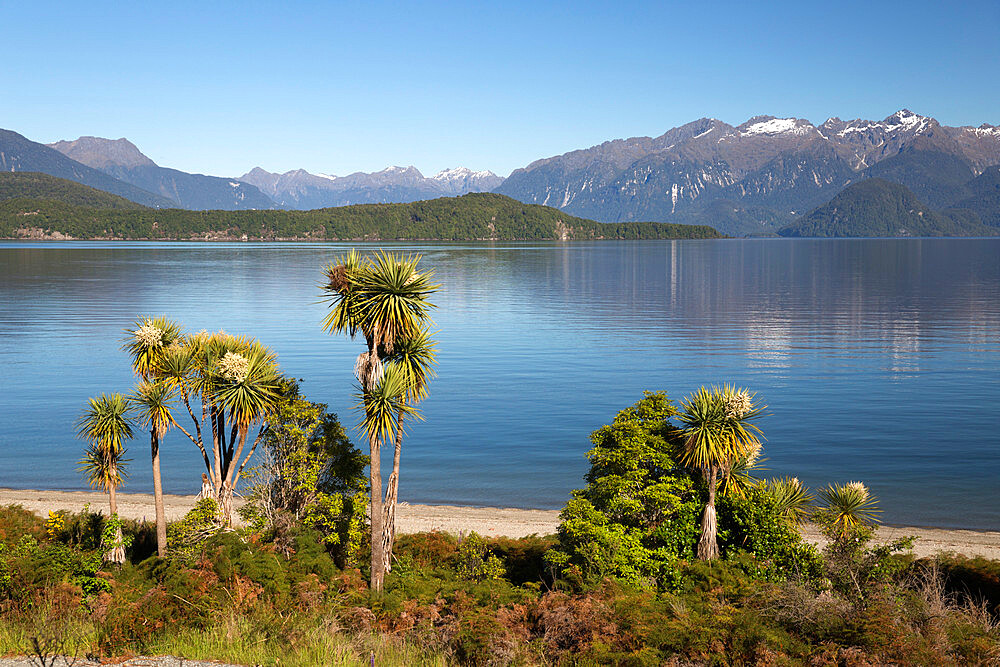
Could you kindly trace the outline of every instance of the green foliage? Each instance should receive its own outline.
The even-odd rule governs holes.
[[[121,520],[117,514],[113,514],[104,524],[101,535],[100,548],[105,551],[121,547],[120,548],[127,550],[131,547],[134,540],[134,536],[123,532],[123,525]]]
[[[336,415],[327,412],[326,404],[313,403],[302,397],[296,383],[287,380],[281,389],[282,397],[276,405],[263,435],[262,452],[257,466],[247,472],[245,494],[247,501],[240,511],[241,517],[252,530],[276,532],[289,524],[305,526],[317,530],[321,541],[329,547],[340,564],[358,566],[362,561],[362,550],[367,533],[365,511],[368,500],[365,470],[368,458],[352,445]]]
[[[82,595],[94,595],[111,590],[110,580],[101,573],[102,559],[100,551],[83,551],[58,542],[40,542],[29,535],[24,535],[14,547],[0,546],[0,600],[10,600],[22,605],[34,605],[38,591],[61,584],[67,584],[78,588]]]
[[[595,447],[588,453],[592,469],[586,474],[587,488],[573,492],[573,497],[562,512],[559,530],[560,546],[545,556],[549,563],[572,581],[593,584],[608,576],[615,577],[634,585],[669,587],[675,582],[677,560],[692,557],[698,533],[697,522],[699,504],[692,480],[680,467],[674,458],[680,431],[668,421],[679,412],[664,393],[646,392],[645,397],[634,405],[619,412],[612,423],[594,432],[590,438]]]
[[[836,539],[851,537],[856,529],[872,527],[879,522],[878,516],[881,512],[877,505],[877,500],[862,482],[851,482],[844,484],[833,483],[818,492],[822,505],[813,513],[813,518],[824,530],[829,535]]]
[[[68,180],[37,172],[0,172],[0,200],[17,199],[30,199],[53,200],[68,205],[103,209],[140,210],[143,206],[118,196]]]
[[[716,238],[720,235],[710,227],[647,222],[599,223],[565,214],[557,209],[522,203],[499,194],[481,193],[402,204],[369,204],[303,211],[248,210],[242,211],[194,211],[171,209],[116,210],[76,206],[26,193],[23,197],[0,201],[0,237],[16,238],[29,228],[84,239],[238,240],[245,237],[250,240],[350,240],[361,241],[416,240],[548,240]]]
[[[167,536],[168,553],[181,560],[189,562],[194,560],[200,556],[207,541],[221,531],[222,527],[219,516],[219,506],[214,498],[204,498],[197,501],[193,509],[187,513],[183,519],[168,525]]]
[[[476,581],[493,580],[498,580],[506,577],[506,570],[502,562],[495,554],[491,553],[487,541],[476,532],[472,532],[459,542],[457,553],[457,570],[460,577]]]
[[[736,414],[754,419],[762,410],[751,395],[727,387],[713,392],[704,391],[689,402],[683,416],[665,394],[646,392],[643,399],[616,415],[614,422],[592,433],[593,449],[587,454],[592,466],[585,477],[589,486],[576,492],[561,513],[558,547],[545,554],[545,560],[570,587],[591,587],[609,576],[631,585],[662,590],[676,590],[682,585],[684,563],[694,558],[700,531],[700,518],[707,493],[699,470],[682,465],[680,458],[695,451],[686,445],[694,437],[708,436],[719,446],[702,450],[691,463],[725,466],[717,454],[727,448],[744,452],[756,439],[754,425],[744,422],[738,430],[732,426]],[[820,558],[814,547],[804,544],[785,507],[766,485],[745,483],[717,501],[721,555],[758,579],[777,581],[792,577],[813,580],[821,575]],[[680,418],[686,431],[671,423],[671,418]],[[718,422],[718,428],[700,428]],[[697,416],[700,409],[712,414]]]
[[[764,488],[774,501],[776,508],[789,524],[793,526],[801,526],[812,513],[814,497],[802,484],[797,478],[783,478],[767,480]]]
[[[204,541],[196,559],[152,558],[103,573],[99,550],[85,550],[54,538],[25,536],[0,549],[0,651],[22,655],[30,650],[30,640],[54,628],[70,633],[77,654],[96,653],[106,662],[125,655],[175,654],[190,659],[221,659],[240,664],[370,664],[373,653],[377,664],[555,665],[770,664],[992,664],[1000,651],[1000,630],[994,620],[969,603],[983,594],[977,581],[995,582],[1000,564],[982,559],[944,558],[938,565],[951,591],[969,585],[965,602],[940,591],[934,579],[917,579],[897,557],[895,573],[883,572],[861,601],[845,601],[840,593],[789,581],[774,583],[762,579],[751,565],[762,559],[732,545],[733,526],[720,531],[724,549],[735,553],[725,560],[676,562],[677,580],[672,592],[652,591],[609,579],[572,594],[538,585],[538,580],[514,584],[514,572],[539,571],[540,553],[552,540],[535,537],[518,540],[457,537],[440,533],[401,535],[395,546],[398,557],[382,594],[367,591],[357,570],[339,570],[314,531],[302,528],[285,534],[292,547],[286,552],[270,541],[243,540],[237,532],[224,532]],[[719,517],[743,513],[745,522],[762,515],[773,535],[788,525],[752,502],[756,489],[746,496],[720,499]],[[463,574],[488,563],[491,555],[502,562],[508,574],[501,578]],[[23,517],[0,510],[0,530],[11,533],[4,516],[23,526]],[[62,530],[77,519],[67,513]],[[764,539],[749,530],[750,541]]]
[[[871,545],[876,529],[864,524],[854,524],[846,528],[821,515],[818,526],[830,541],[823,550],[825,573],[834,589],[856,604],[861,604],[872,597],[873,593],[891,582],[906,570],[912,558],[902,557],[898,554],[911,550],[916,537],[903,537],[884,544]]]
[[[683,448],[679,458],[685,465],[705,471],[715,468],[726,470],[742,459],[755,459],[761,448],[760,431],[752,422],[762,416],[764,407],[755,400],[755,394],[727,385],[710,389],[703,386],[682,402],[683,411],[676,416],[682,425]]]
[[[774,497],[766,488],[759,486],[749,490],[744,496],[722,496],[718,502],[718,518],[720,526],[720,548],[725,558],[737,560],[753,578],[777,581],[792,578],[815,580],[822,575],[822,566],[819,554],[813,546],[803,542],[797,530],[785,517],[781,507]]]

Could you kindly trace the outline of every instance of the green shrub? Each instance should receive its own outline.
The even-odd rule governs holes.
[[[188,512],[180,521],[170,523],[167,528],[167,544],[170,555],[186,561],[192,561],[200,556],[204,545],[212,537],[218,534],[222,529],[219,517],[219,505],[213,498],[204,498],[197,501],[193,509]]]
[[[240,509],[240,516],[251,530],[270,533],[278,542],[283,540],[282,533],[291,527],[306,526],[314,530],[341,566],[360,566],[364,561],[363,552],[368,533],[366,526],[366,509],[368,505],[368,483],[364,471],[369,460],[349,440],[336,415],[327,412],[327,405],[308,401],[300,395],[297,383],[287,380],[282,389],[282,396],[264,431],[260,461],[245,474],[247,503]]]
[[[586,476],[587,488],[573,492],[573,497],[562,511],[559,529],[559,547],[546,554],[546,560],[567,582],[594,585],[609,575],[634,585],[669,588],[675,584],[677,561],[693,557],[698,535],[697,519],[700,507],[693,481],[674,459],[679,432],[668,420],[678,412],[666,394],[646,392],[645,397],[634,405],[619,412],[612,423],[594,432],[590,438],[594,446],[587,454],[592,466]]]
[[[506,577],[506,570],[502,562],[495,554],[491,553],[487,541],[476,532],[472,532],[460,541],[456,554],[456,568],[460,577],[475,581],[496,580]]]
[[[728,559],[739,559],[739,563],[747,568],[747,573],[757,578],[775,581],[794,577],[806,579],[818,579],[822,574],[822,565],[818,551],[811,545],[803,541],[798,530],[790,525],[782,515],[773,497],[761,485],[748,490],[744,496],[720,496],[717,503],[720,547],[723,556]]]

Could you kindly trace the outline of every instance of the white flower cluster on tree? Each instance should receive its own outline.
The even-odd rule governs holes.
[[[146,324],[136,329],[134,335],[136,340],[140,342],[146,347],[151,348],[161,346],[163,337],[163,330],[152,324]]]
[[[753,410],[753,405],[751,395],[745,390],[741,391],[728,393],[725,397],[726,407],[726,417],[733,418],[739,419]]]
[[[238,384],[243,382],[246,378],[250,369],[250,361],[239,353],[227,352],[217,365],[218,373],[225,379]]]

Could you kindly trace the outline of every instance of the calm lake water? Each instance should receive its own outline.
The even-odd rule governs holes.
[[[762,425],[769,475],[796,475],[813,488],[831,481],[865,480],[881,498],[886,522],[1000,530],[1000,240],[929,240],[758,240],[513,244],[437,244],[390,246],[421,252],[441,283],[435,316],[440,342],[440,371],[422,408],[427,421],[413,424],[405,444],[400,499],[414,502],[557,508],[582,484],[590,433],[650,389],[662,389],[678,400],[701,384],[732,382],[755,389],[770,407]],[[86,398],[103,391],[127,391],[132,381],[127,358],[119,349],[123,330],[137,314],[167,314],[191,331],[207,329],[254,335],[277,351],[283,371],[300,379],[309,399],[325,402],[353,427],[353,362],[363,343],[323,334],[319,326],[326,307],[318,301],[320,268],[351,244],[52,243],[0,242],[0,487],[84,489],[76,464],[83,448],[73,429]],[[191,494],[199,489],[201,457],[181,433],[170,432],[163,447],[165,491]],[[148,439],[140,437],[130,447],[132,478],[123,491],[149,490]]]

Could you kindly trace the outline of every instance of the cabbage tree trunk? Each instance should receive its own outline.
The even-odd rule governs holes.
[[[159,440],[156,430],[151,430],[151,451],[154,499],[156,525],[157,555],[162,558],[166,556],[166,525],[160,467]]]
[[[384,568],[385,572],[390,572],[395,538],[395,513],[398,497],[398,490],[401,454],[401,444],[403,432],[402,427],[403,415],[401,411],[397,416],[397,427],[395,437],[395,445],[393,463],[393,468],[388,480],[384,508],[383,539],[383,548]]]
[[[371,487],[370,500],[371,569],[370,582],[371,589],[375,591],[382,591],[385,573],[385,551],[383,537],[383,527],[384,523],[383,510],[382,482],[380,464],[380,443],[377,436],[369,439],[370,451],[370,483]]]
[[[697,555],[700,560],[710,561],[719,557],[719,550],[717,540],[717,519],[715,503],[718,469],[713,465],[706,476],[708,485],[709,498],[702,517],[700,537],[697,548]]]

